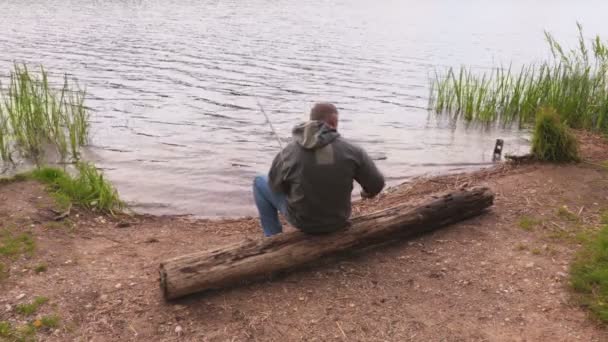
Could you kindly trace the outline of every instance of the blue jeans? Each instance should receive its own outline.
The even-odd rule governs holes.
[[[278,213],[279,212],[287,218],[287,204],[286,195],[281,193],[276,193],[272,191],[269,185],[267,176],[258,176],[254,178],[253,189],[254,198],[259,214],[261,225],[263,229],[264,235],[268,237],[282,232],[282,226],[279,220]]]

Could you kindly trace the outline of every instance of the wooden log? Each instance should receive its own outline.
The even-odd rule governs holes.
[[[355,218],[349,228],[334,233],[322,235],[308,235],[299,231],[280,234],[270,238],[248,239],[242,242],[206,251],[199,252],[165,261],[160,264],[160,285],[165,298],[169,300],[201,291],[231,286],[277,272],[295,268],[335,253],[426,232],[481,214],[493,204],[494,194],[487,188],[473,188],[430,198],[418,204],[406,204]]]

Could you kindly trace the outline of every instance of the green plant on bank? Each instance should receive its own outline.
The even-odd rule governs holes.
[[[33,323],[29,323],[22,325],[18,327],[14,327],[10,322],[4,321],[0,321],[0,341],[15,342],[32,342],[36,341],[36,328]]]
[[[84,105],[85,94],[74,81],[70,81],[68,77],[64,76],[62,88],[55,89],[50,86],[47,72],[41,67],[38,72],[32,72],[24,65],[15,64],[14,68],[10,75],[8,88],[4,89],[0,83],[0,156],[4,163],[13,162],[15,151],[20,157],[32,160],[38,166],[43,164],[48,149],[56,149],[63,163],[69,160],[76,161],[80,159],[80,147],[86,145],[88,141],[89,125],[89,114]]]
[[[608,225],[608,209],[605,209],[601,211],[600,216],[600,223]]]
[[[48,267],[46,264],[42,263],[35,266],[33,270],[34,270],[35,273],[42,273],[47,271]]]
[[[7,267],[4,263],[0,262],[0,281],[8,276],[8,272]]]
[[[36,245],[34,239],[30,233],[24,233],[14,236],[9,230],[5,230],[0,233],[0,256],[14,257],[20,254],[32,255],[35,249]]]
[[[40,306],[47,303],[49,299],[45,297],[36,297],[33,302],[25,304],[20,304],[16,306],[16,311],[21,314],[24,315],[28,316],[33,314],[37,311]]]
[[[576,293],[577,297],[581,304],[589,308],[592,313],[603,322],[608,322],[608,225],[605,225],[601,230],[591,237],[587,239],[571,267],[571,285]]]
[[[58,327],[61,320],[59,316],[54,314],[52,315],[47,315],[42,317],[38,320],[34,322],[34,324],[37,328],[41,329],[42,328],[53,329]]]
[[[5,321],[0,321],[0,337],[6,338],[10,337],[12,331],[12,327],[10,323]]]
[[[32,342],[36,341],[36,330],[35,326],[31,323],[28,323],[23,325],[16,328],[13,337],[13,341],[18,342]]]
[[[1,177],[0,180],[0,185],[13,183],[16,182],[24,181],[28,179],[27,174],[23,173],[19,173],[11,177]]]
[[[579,221],[579,217],[574,213],[565,205],[558,207],[556,212],[558,217],[559,217],[567,221],[574,222],[575,222]]]
[[[534,227],[541,223],[540,221],[532,217],[526,216],[522,216],[519,220],[518,224],[521,229],[528,231],[533,231]]]
[[[14,327],[9,321],[0,321],[0,341],[21,342],[25,342],[36,341],[36,333],[39,331],[48,331],[59,327],[61,319],[58,315],[53,314],[49,315],[43,316],[33,321],[17,327]]]
[[[60,204],[67,208],[72,203],[80,205],[86,208],[98,210],[102,212],[111,213],[124,208],[124,204],[120,199],[116,190],[92,164],[80,162],[75,165],[78,172],[77,176],[72,176],[66,172],[60,169],[48,167],[38,168],[31,172],[30,177],[49,185],[49,189],[53,193]]]
[[[575,136],[570,132],[568,127],[560,120],[560,117],[554,109],[549,107],[544,107],[539,110],[536,119],[536,124],[534,130],[532,144],[532,153],[537,159],[552,162],[575,162],[580,160],[578,146]]]
[[[553,108],[559,115],[560,120],[570,127],[608,133],[608,47],[598,36],[591,40],[591,50],[583,36],[582,27],[578,25],[579,35],[578,48],[567,51],[548,33],[545,34],[553,59],[540,64],[525,65],[515,74],[511,69],[497,68],[488,73],[479,74],[466,67],[461,67],[459,71],[449,69],[445,75],[438,74],[432,82],[429,106],[441,115],[448,116],[454,120],[463,119],[468,122],[478,122],[486,124],[518,125],[523,128],[535,123],[537,114],[542,117],[540,122],[554,121],[546,108]],[[572,153],[570,142],[557,148],[568,148],[567,156]]]

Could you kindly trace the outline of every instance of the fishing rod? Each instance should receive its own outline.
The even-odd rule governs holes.
[[[266,120],[270,127],[272,132],[274,135],[279,145],[280,149],[279,155],[280,155],[281,160],[282,164],[284,162],[283,155],[283,145],[280,138],[271,121],[269,116],[264,109],[264,108],[257,97],[256,96],[256,101],[259,108],[263,115],[265,116]]]

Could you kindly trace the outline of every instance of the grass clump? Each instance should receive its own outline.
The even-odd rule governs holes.
[[[0,262],[0,281],[8,276],[8,271],[7,267],[4,263]]]
[[[30,71],[26,65],[15,64],[10,74],[8,89],[4,91],[0,83],[0,158],[5,163],[14,163],[14,156],[16,152],[20,157],[32,160],[37,166],[42,164],[49,149],[54,149],[59,155],[62,162],[70,160],[75,161],[80,159],[80,147],[87,144],[89,131],[89,114],[84,104],[85,92],[81,90],[76,83],[65,76],[63,80],[63,84],[58,90],[51,87],[47,72],[42,67],[36,72]]]
[[[532,231],[536,225],[537,226],[540,222],[540,221],[534,218],[527,216],[522,216],[519,221],[518,224],[520,228],[526,231]]]
[[[13,329],[12,325],[9,322],[5,321],[0,321],[0,337],[7,338],[11,336]]]
[[[17,305],[15,309],[20,314],[28,316],[34,314],[39,308],[41,306],[45,304],[49,301],[49,299],[45,297],[36,297],[33,302],[30,303]]]
[[[608,225],[608,210],[603,210],[600,214],[600,223],[603,224]]]
[[[32,255],[35,249],[36,245],[31,234],[29,233],[23,233],[16,236],[13,236],[10,231],[6,230],[0,234],[0,255],[2,256],[13,257],[22,254]]]
[[[568,207],[564,205],[564,206],[559,207],[557,210],[557,216],[565,220],[572,222],[576,222],[580,219],[579,218],[576,214],[571,211],[570,211]]]
[[[42,328],[53,329],[58,327],[60,322],[60,317],[57,315],[47,315],[42,317],[34,322],[34,326],[38,328]]]
[[[32,342],[36,341],[36,328],[30,323],[29,323],[16,328],[15,330],[12,337],[14,342]]]
[[[515,246],[515,249],[518,251],[523,251],[528,249],[528,248],[525,244],[519,243]]]
[[[120,199],[116,190],[93,165],[86,163],[77,163],[76,166],[78,173],[75,177],[60,169],[48,167],[38,168],[31,173],[32,178],[49,185],[50,189],[54,194],[60,205],[67,207],[70,203],[74,203],[90,209],[95,209],[104,212],[110,213],[124,208],[124,204]]]
[[[27,175],[22,173],[20,173],[10,177],[4,177],[0,178],[0,185],[9,184],[22,181],[27,180]]]
[[[0,341],[15,342],[32,342],[36,341],[36,336],[37,328],[35,324],[37,322],[32,323],[28,323],[15,328],[10,322],[4,321],[0,321]]]
[[[42,273],[47,271],[48,267],[45,263],[37,265],[34,268],[34,272],[37,273]]]
[[[576,139],[567,126],[561,121],[559,116],[553,108],[547,107],[539,110],[536,119],[536,123],[533,135],[532,146],[532,154],[539,160],[553,162],[575,162],[580,160],[579,156],[578,145]]]
[[[571,268],[571,285],[582,305],[586,307],[598,318],[604,322],[608,322],[608,225],[606,225],[592,238],[588,239],[579,252]]]

